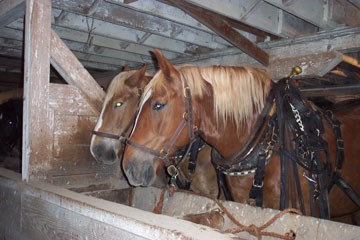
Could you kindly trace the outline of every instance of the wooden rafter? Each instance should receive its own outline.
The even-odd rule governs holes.
[[[229,22],[224,18],[220,19],[213,16],[213,13],[207,10],[198,7],[192,4],[182,1],[168,0],[164,0],[165,3],[168,3],[181,9],[197,20],[211,29],[219,35],[255,59],[267,67],[269,63],[269,55],[255,44],[239,33],[235,30],[233,28]]]
[[[21,17],[23,17],[25,13],[25,0],[2,0],[4,1],[0,1],[0,28],[1,28]]]

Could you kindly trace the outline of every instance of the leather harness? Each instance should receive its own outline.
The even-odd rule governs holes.
[[[305,215],[305,210],[298,172],[298,164],[304,168],[303,176],[309,180],[310,191],[313,197],[310,202],[311,215],[315,215],[315,199],[319,204],[321,218],[330,218],[328,192],[335,183],[360,207],[360,198],[346,182],[339,175],[343,160],[343,140],[341,136],[340,123],[327,112],[326,114],[314,110],[304,99],[289,77],[273,85],[263,109],[256,124],[254,133],[246,145],[238,152],[231,157],[224,158],[213,148],[212,153],[212,160],[216,168],[218,176],[218,182],[222,189],[227,200],[232,200],[232,196],[227,188],[224,175],[242,175],[255,172],[253,184],[249,196],[258,206],[262,206],[263,181],[265,173],[265,167],[270,158],[276,143],[279,149],[281,173],[280,180],[280,210],[288,208],[289,196],[293,197],[297,194],[299,199],[300,209]],[[198,146],[193,146],[198,144],[197,128],[193,122],[191,93],[186,81],[184,81],[184,93],[185,109],[182,120],[169,140],[160,151],[155,150],[129,140],[125,141],[128,145],[155,156],[164,162],[172,183],[176,183],[181,188],[189,188],[191,180],[186,179],[185,184],[180,183],[178,178],[179,166],[184,158],[191,152],[189,168],[192,173],[195,169]],[[336,140],[336,170],[332,171],[332,164],[329,157],[327,142],[322,139],[320,135],[324,130],[321,117],[325,118],[332,126]],[[185,152],[177,153],[182,156],[179,161],[169,155],[173,150],[175,142],[182,132],[186,125],[188,125],[190,143]],[[124,141],[127,137],[93,131],[94,134]],[[287,191],[289,182],[287,178],[292,174],[296,191],[290,193]],[[289,135],[293,138],[295,146],[288,146],[284,140]],[[325,152],[326,158],[324,163],[321,157],[321,152]],[[276,115],[274,110],[276,107]]]

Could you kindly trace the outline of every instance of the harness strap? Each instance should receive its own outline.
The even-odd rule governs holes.
[[[127,139],[127,137],[130,134],[124,134],[127,133],[128,133],[134,123],[136,117],[138,112],[138,108],[135,112],[134,116],[133,118],[119,135],[103,132],[93,130],[92,133],[94,135],[100,136],[101,137],[113,139],[118,140],[120,140],[121,143],[125,144]],[[124,135],[128,135],[126,136]]]
[[[333,180],[339,188],[343,190],[357,206],[360,207],[360,198],[359,196],[347,182],[341,177],[339,173],[335,172],[333,176]]]
[[[277,89],[275,97],[277,113],[278,129],[279,142],[280,168],[280,204],[279,209],[282,210],[286,208],[286,184],[286,173],[285,160],[286,162],[284,149],[285,147],[285,135],[284,137],[285,126],[283,113],[282,96],[282,89],[284,89],[284,85],[285,83],[284,81],[280,81],[277,85]]]
[[[215,164],[218,167],[226,169],[228,167],[240,162],[250,155],[253,150],[253,146],[256,146],[258,142],[261,137],[263,132],[271,118],[273,113],[271,111],[273,107],[274,93],[272,89],[267,98],[266,104],[260,114],[256,123],[254,127],[254,134],[250,136],[250,140],[246,142],[244,147],[238,152],[232,156],[226,158],[220,157],[222,158],[213,158],[212,160]]]
[[[226,183],[225,175],[220,170],[216,168],[217,178],[219,189],[220,190],[223,190],[223,194],[224,194],[226,200],[229,201],[234,201],[233,197]],[[220,191],[219,192],[220,195]]]
[[[259,154],[258,162],[252,186],[250,191],[249,196],[250,199],[254,199],[256,203],[256,206],[262,207],[263,199],[263,181],[265,170],[266,154],[263,152]]]
[[[102,132],[97,131],[93,130],[92,133],[94,135],[96,135],[101,137],[108,138],[112,139],[119,140],[124,143],[126,142],[127,137],[121,136],[123,135],[118,135]]]

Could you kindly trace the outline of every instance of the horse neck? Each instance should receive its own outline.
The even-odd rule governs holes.
[[[249,121],[237,127],[234,121],[228,120],[226,124],[221,123],[217,123],[215,117],[208,117],[211,116],[215,116],[212,102],[208,100],[204,102],[200,111],[200,124],[199,128],[201,137],[210,145],[214,148],[224,157],[229,157],[233,155],[242,150],[243,147],[255,131],[255,125],[259,117],[259,114],[254,114],[253,118]]]

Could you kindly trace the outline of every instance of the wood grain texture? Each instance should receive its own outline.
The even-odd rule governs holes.
[[[52,122],[49,116],[49,103],[48,105],[49,91],[50,59],[50,43],[51,21],[51,0],[29,0],[26,7],[25,42],[24,84],[23,148],[23,165],[22,169],[23,179],[27,180],[32,179],[39,179],[48,168],[52,149],[51,132],[52,134]]]
[[[49,101],[50,107],[56,110],[56,114],[68,114],[81,115],[92,116],[98,118],[99,112],[95,110],[91,106],[86,98],[81,94],[81,90],[77,87],[73,85],[57,84],[50,84],[49,97]]]
[[[83,96],[88,99],[89,103],[93,106],[95,110],[100,112],[105,94],[99,85],[92,77],[79,61],[76,57],[60,38],[55,31],[51,31],[51,63],[58,72],[69,84],[76,85],[81,91]]]
[[[198,7],[190,3],[183,1],[167,0],[163,1],[177,7],[181,9],[197,20],[211,29],[215,32],[220,36],[228,41],[265,66],[269,66],[269,55],[263,50],[257,46],[252,42],[238,32],[232,28],[231,24],[224,18],[218,18],[208,11],[204,9]]]

